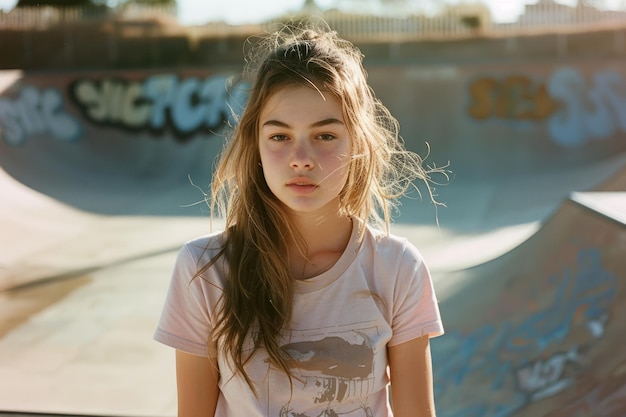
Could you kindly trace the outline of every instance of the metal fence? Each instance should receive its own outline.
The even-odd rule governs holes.
[[[156,6],[140,5],[132,3],[116,9],[105,7],[52,7],[48,6],[16,8],[8,12],[0,12],[0,29],[42,29],[58,25],[90,21],[113,20],[147,20],[156,19],[175,23],[177,10],[175,6]]]
[[[569,32],[626,27],[626,6],[620,10],[601,10],[579,1],[579,6],[573,7],[545,0],[534,4],[526,5],[525,12],[513,23],[502,24],[493,22],[488,9],[483,5],[462,5],[443,8],[439,14],[430,16],[414,14],[378,16],[346,13],[335,10],[324,11],[318,10],[314,13],[328,22],[331,27],[347,38],[360,41],[381,41],[464,38],[478,36],[494,37],[523,35],[544,32]],[[288,15],[276,20],[257,25],[234,26],[219,22],[209,22],[203,26],[183,27],[177,24],[175,7],[155,7],[139,5],[127,6],[115,9],[103,8],[60,8],[44,7],[15,9],[7,13],[0,13],[0,29],[35,29],[90,20],[114,20],[118,22],[148,20],[159,20],[168,31],[177,30],[191,32],[196,36],[226,36],[247,31],[257,33],[287,20],[305,17],[301,14]]]

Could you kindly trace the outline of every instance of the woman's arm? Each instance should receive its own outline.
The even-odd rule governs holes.
[[[176,372],[178,399],[178,417],[210,417],[214,416],[219,392],[218,384],[219,376],[216,359],[211,359],[182,352],[183,351],[176,350]]]
[[[428,335],[394,346],[388,347],[388,358],[390,370],[391,390],[391,400],[394,417],[435,417],[435,409],[433,387],[432,366],[429,341]]]

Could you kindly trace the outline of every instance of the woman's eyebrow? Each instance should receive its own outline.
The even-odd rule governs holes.
[[[328,118],[313,123],[309,127],[313,128],[325,126],[333,124],[337,124],[344,125],[344,124],[341,120],[334,118]],[[286,128],[290,128],[291,126],[284,122],[275,119],[271,119],[266,121],[262,124],[263,127],[268,126],[273,126]]]
[[[341,120],[334,118],[329,118],[314,123],[309,127],[320,127],[332,124],[337,124],[344,125],[344,124]]]

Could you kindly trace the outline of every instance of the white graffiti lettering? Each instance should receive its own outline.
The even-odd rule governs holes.
[[[593,84],[588,86],[587,81],[579,71],[573,68],[565,67],[554,72],[548,82],[548,91],[552,97],[563,102],[563,106],[548,119],[548,130],[554,141],[563,146],[569,147],[580,146],[591,140],[608,139],[619,131],[626,132],[626,83],[621,74],[612,70],[606,70],[595,74],[593,78]]]
[[[71,141],[80,138],[82,134],[82,128],[78,120],[65,112],[63,95],[58,90],[50,88],[40,90],[32,86],[25,86],[20,91],[19,95],[14,99],[0,98],[0,133],[3,141],[13,146],[22,145],[28,137],[37,134],[49,133],[56,139],[63,141]]]
[[[605,314],[600,317],[596,319],[590,319],[588,323],[587,322],[587,327],[591,334],[595,338],[600,338],[604,335],[605,331],[606,322],[609,317]]]
[[[577,348],[573,348],[565,353],[556,354],[544,361],[537,361],[519,369],[517,373],[518,382],[522,390],[531,394],[531,401],[536,401],[558,393],[570,385],[573,381],[569,378],[564,377],[565,370],[567,363],[580,363]]]
[[[76,84],[74,92],[77,99],[82,104],[88,118],[99,123],[107,123],[107,122],[124,124],[130,127],[139,127],[143,125],[148,118],[150,110],[148,106],[141,104],[141,84],[134,82],[129,83],[111,80],[106,80],[101,83],[100,88],[89,82],[80,82]]]

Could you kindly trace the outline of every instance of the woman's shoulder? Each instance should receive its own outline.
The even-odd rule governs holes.
[[[181,251],[185,252],[192,256],[193,258],[198,259],[205,256],[211,258],[224,248],[225,235],[224,231],[218,231],[196,237],[185,242]]]
[[[405,237],[391,233],[387,233],[368,225],[365,229],[363,240],[370,246],[376,256],[399,258],[407,258],[422,261],[422,256],[419,250],[410,240]]]
[[[185,283],[200,274],[208,281],[220,280],[226,267],[224,258],[220,256],[223,250],[224,232],[216,232],[196,237],[184,243],[178,253],[174,269],[174,277],[180,277]],[[211,265],[210,269],[207,265]]]
[[[405,237],[382,231],[368,226],[363,236],[363,240],[359,262],[363,262],[383,266],[387,271],[421,268],[426,264],[424,258],[418,249],[410,240]]]

